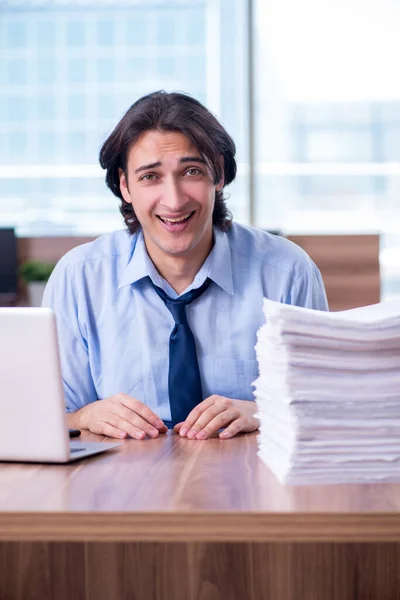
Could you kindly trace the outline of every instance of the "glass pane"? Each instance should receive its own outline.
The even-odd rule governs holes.
[[[9,145],[10,157],[17,162],[19,162],[21,155],[25,154],[26,150],[27,142],[27,136],[25,132],[23,132],[18,135],[10,136],[9,141]]]
[[[20,96],[10,96],[8,99],[8,118],[12,121],[21,121],[26,120],[27,116],[27,98]]]
[[[38,138],[38,154],[42,162],[45,163],[47,162],[52,163],[54,160],[56,151],[55,134],[52,132],[41,132]]]
[[[373,141],[372,132],[366,131],[357,132],[347,131],[338,131],[326,128],[322,131],[311,130],[307,132],[307,136],[305,141],[306,149],[306,160],[313,162],[333,162],[340,161],[349,162],[354,161],[367,162],[373,160]]]
[[[56,102],[53,96],[49,94],[39,94],[37,100],[37,119],[45,121],[52,120],[55,118],[55,114]]]
[[[398,227],[400,215],[400,80],[395,76],[400,48],[400,3],[386,0],[321,3],[314,0],[255,0],[256,49],[255,66],[256,113],[256,224],[264,228],[274,228],[293,233],[383,233],[381,260],[383,279],[383,298],[400,292],[400,268],[394,269],[394,256],[400,266]]]
[[[69,79],[72,83],[79,82],[85,82],[86,78],[86,63],[84,59],[78,58],[71,58],[69,61],[69,68],[68,75]]]
[[[136,16],[130,15],[125,22],[126,23],[125,30],[125,41],[126,45],[132,45],[137,47],[142,48],[146,42],[148,38],[149,34],[147,27],[148,24],[145,15],[144,11],[140,15],[136,10]],[[169,33],[170,27],[167,25],[166,29]]]
[[[98,114],[100,119],[107,119],[111,121],[115,118],[116,114],[115,103],[115,96],[112,94],[102,94],[98,99]]]
[[[114,81],[114,77],[116,69],[115,61],[116,60],[108,57],[100,57],[97,62],[97,68],[98,78],[99,82],[105,82],[105,83]]]
[[[78,47],[84,45],[86,40],[86,31],[85,24],[79,21],[73,20],[66,23],[66,41],[68,45],[72,47],[76,46]]]
[[[54,47],[55,43],[56,36],[56,32],[53,21],[49,19],[50,20],[40,21],[37,24],[37,43],[39,48],[49,51]]]
[[[71,94],[68,99],[68,115],[69,119],[74,120],[81,120],[85,118],[86,112],[86,96],[80,93],[78,94]]]
[[[27,23],[25,18],[20,18],[17,16],[11,15],[9,19],[6,23],[5,29],[7,33],[7,41],[8,47],[13,48],[20,48],[25,46],[26,42],[26,27]]]
[[[54,58],[38,57],[36,65],[37,65],[37,72],[38,84],[54,84],[56,77],[56,62]],[[40,89],[40,87],[37,88]]]
[[[97,25],[97,41],[100,46],[111,46],[114,42],[114,25],[111,14],[109,20],[100,20]]]
[[[12,85],[22,85],[26,83],[27,75],[27,65],[25,60],[21,59],[11,59],[8,64],[8,83]]]

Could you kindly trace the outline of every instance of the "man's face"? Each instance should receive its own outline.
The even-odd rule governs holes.
[[[130,150],[128,154],[126,173],[120,172],[120,190],[126,202],[131,203],[142,228],[149,253],[164,254],[175,256],[186,256],[204,250],[210,251],[212,240],[212,217],[216,191],[223,188],[223,180],[215,186],[210,170],[196,148],[184,134],[177,132],[163,132],[151,130],[142,134]]]

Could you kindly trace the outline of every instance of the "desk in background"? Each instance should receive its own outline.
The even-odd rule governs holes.
[[[300,235],[288,236],[292,241],[304,249],[316,263],[321,272],[324,282],[329,303],[330,311],[344,310],[380,302],[380,264],[379,260],[380,238],[379,234],[360,234],[358,235]]]
[[[400,485],[286,487],[279,484],[256,454],[256,434],[245,435],[229,440],[190,441],[170,432],[156,440],[125,440],[121,449],[69,465],[60,466],[44,465],[0,464],[0,598],[10,600],[142,600],[379,600],[400,598]],[[85,439],[98,440],[97,436],[86,434]]]
[[[364,235],[287,235],[288,239],[299,245],[309,254],[321,271],[325,284],[330,310],[342,310],[376,303],[380,301],[380,277],[379,254],[380,239],[378,234]],[[30,259],[40,260],[50,262],[56,262],[73,247],[94,240],[89,237],[50,237],[46,238],[18,238],[18,252],[20,262]]]

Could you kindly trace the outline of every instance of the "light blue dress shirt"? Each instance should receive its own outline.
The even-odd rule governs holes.
[[[67,411],[75,411],[90,402],[124,392],[145,403],[163,420],[171,420],[168,393],[169,337],[174,325],[173,317],[154,290],[149,278],[173,298],[178,297],[169,284],[160,276],[147,253],[142,232],[131,236],[125,229],[101,237],[94,241],[71,250],[58,263],[47,285],[42,305],[52,308],[56,315]],[[195,339],[204,399],[213,394],[244,400],[254,400],[251,385],[258,373],[255,351],[256,333],[264,321],[262,306],[263,296],[284,303],[317,309],[328,310],[323,282],[316,266],[302,249],[284,238],[234,223],[230,232],[224,233],[214,227],[214,246],[193,282],[183,293],[198,287],[209,277],[213,282],[203,295],[187,307],[187,318]]]

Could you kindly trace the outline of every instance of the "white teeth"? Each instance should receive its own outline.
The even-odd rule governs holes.
[[[174,219],[162,217],[160,217],[161,219],[162,220],[166,222],[177,223],[182,222],[190,217],[192,213],[190,213],[185,216],[181,218]]]

